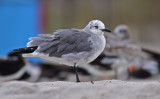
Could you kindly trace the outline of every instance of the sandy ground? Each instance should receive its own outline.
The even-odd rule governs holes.
[[[47,82],[33,83],[14,81],[2,83],[0,85],[0,99],[160,99],[160,83],[159,81],[145,82],[132,82],[113,80],[107,80],[103,81],[95,81],[94,83],[88,82],[75,83],[73,82],[63,82],[59,81],[53,82]]]

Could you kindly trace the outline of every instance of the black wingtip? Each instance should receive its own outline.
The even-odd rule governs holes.
[[[38,47],[39,46],[36,46],[32,47],[28,47],[15,49],[8,54],[8,56],[12,56],[19,55],[26,53],[31,53],[35,51]]]
[[[21,53],[16,51],[10,51],[12,52],[8,53],[8,56],[17,56],[21,55]]]

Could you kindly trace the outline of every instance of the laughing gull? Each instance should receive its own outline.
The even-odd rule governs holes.
[[[105,26],[101,21],[97,20],[93,20],[88,23],[88,25],[83,29],[65,29],[59,30],[55,32],[52,34],[39,34],[39,36],[37,37],[33,37],[29,38],[31,41],[27,43],[27,47],[13,50],[13,52],[25,53],[27,53],[22,55],[25,57],[40,57],[47,60],[51,62],[57,62],[61,64],[69,65],[70,66],[74,66],[74,68],[76,75],[77,82],[80,82],[78,75],[77,65],[79,65],[86,64],[91,62],[99,56],[104,49],[105,47],[106,41],[104,36],[104,32],[111,32],[110,30],[105,28]]]

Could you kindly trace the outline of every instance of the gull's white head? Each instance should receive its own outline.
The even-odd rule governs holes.
[[[120,39],[129,39],[130,38],[130,34],[131,32],[128,26],[126,25],[118,25],[114,30],[113,34],[117,35]]]
[[[112,32],[108,29],[106,29],[104,24],[102,24],[104,23],[99,20],[93,20],[91,21],[90,21],[86,27],[83,29],[87,32],[89,32],[99,35],[103,35],[105,31],[106,32]]]

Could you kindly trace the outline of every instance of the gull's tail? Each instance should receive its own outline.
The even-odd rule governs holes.
[[[34,52],[38,47],[39,46],[35,46],[33,47],[28,47],[15,49],[11,52],[8,54],[12,55],[16,55],[27,54]]]

